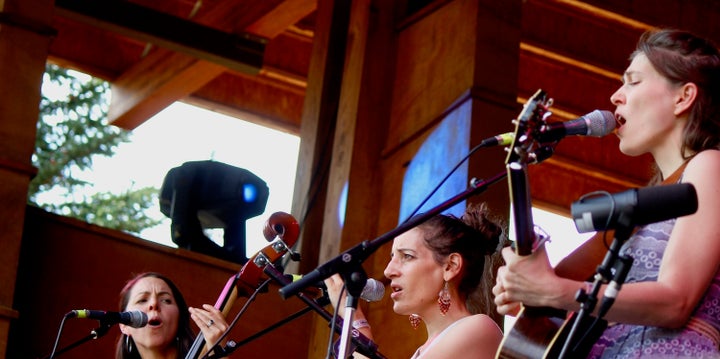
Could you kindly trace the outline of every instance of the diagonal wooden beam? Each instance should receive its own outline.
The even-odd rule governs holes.
[[[229,68],[205,60],[161,48],[158,48],[127,71],[112,83],[112,100],[108,116],[111,124],[127,129],[133,129],[174,102],[193,93],[227,70]],[[271,39],[315,10],[317,4],[317,0],[288,0],[280,3],[262,16],[245,24],[235,24],[235,26],[260,37]],[[221,16],[227,9],[222,6],[203,15],[210,18],[232,20]]]
[[[67,18],[133,38],[220,64],[234,70],[256,74],[262,65],[264,51],[267,40],[248,33],[229,33],[181,18],[125,1],[63,0],[55,0],[57,14]]]

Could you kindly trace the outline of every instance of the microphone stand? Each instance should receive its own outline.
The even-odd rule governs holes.
[[[352,323],[354,319],[354,314],[357,308],[359,298],[367,282],[367,275],[359,264],[356,269],[352,271],[344,271],[340,273],[344,280],[347,292],[345,312],[340,340],[337,357],[339,359],[347,358],[350,353],[350,344],[349,340]]]
[[[634,227],[631,223],[630,214],[626,213],[621,213],[618,218],[618,227],[615,229],[613,242],[611,244],[602,263],[598,266],[590,294],[586,293],[584,289],[579,289],[576,299],[581,305],[570,331],[565,341],[558,358],[563,359],[574,349],[570,349],[573,339],[578,333],[582,324],[587,324],[587,320],[594,310],[598,300],[598,294],[603,283],[608,283],[612,277],[612,269],[618,260],[622,245],[630,236]],[[625,273],[620,275],[624,281],[624,276],[629,269],[628,265],[621,269]],[[575,349],[582,344],[578,342],[574,347]],[[590,331],[593,327],[587,327],[586,333]],[[624,256],[623,263],[627,260]],[[599,315],[597,319],[601,319]]]
[[[334,327],[336,332],[342,334],[341,325],[344,329],[346,323],[352,323],[352,320],[348,320],[345,316],[345,320],[335,317],[321,306],[314,299],[309,297],[303,292],[299,292],[294,294],[331,324],[334,317],[336,319]],[[351,338],[353,343],[357,346],[357,352],[374,359],[388,359],[377,351],[377,345],[371,340],[358,331],[353,330],[351,336],[345,336]],[[264,267],[264,272],[280,284],[286,286],[293,283],[282,274],[278,269],[271,265]],[[358,298],[365,284],[360,287],[360,291],[356,297]],[[345,358],[339,356],[337,358]],[[341,343],[341,347],[344,345]]]
[[[483,192],[491,185],[501,180],[507,175],[506,171],[501,171],[487,180],[481,180],[473,179],[469,188],[426,212],[413,217],[392,230],[371,241],[364,241],[349,249],[315,269],[301,278],[279,289],[280,295],[285,299],[316,283],[325,279],[336,273],[353,273],[368,256],[373,253],[382,245],[390,241],[399,235],[415,227],[421,223],[462,201],[473,195]]]

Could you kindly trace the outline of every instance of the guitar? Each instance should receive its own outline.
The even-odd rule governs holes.
[[[222,312],[225,317],[238,296],[250,297],[267,277],[264,272],[265,267],[274,263],[284,256],[296,242],[299,236],[299,224],[292,215],[282,212],[277,212],[272,214],[266,222],[263,229],[263,235],[270,243],[246,262],[239,272],[230,277],[214,306]],[[200,357],[205,346],[205,337],[199,332],[185,358],[189,359],[196,359]]]
[[[508,150],[506,161],[515,232],[515,251],[519,256],[530,255],[539,244],[547,239],[544,235],[536,232],[532,217],[532,207],[529,189],[527,170],[528,163],[536,163],[540,156],[547,156],[553,150],[546,144],[539,143],[535,140],[545,122],[545,118],[550,115],[548,109],[552,102],[541,88],[527,101],[518,117],[514,122],[515,126],[514,139]],[[576,314],[553,308],[541,307],[531,307],[523,305],[511,329],[506,333],[496,354],[496,358],[555,358],[559,357],[569,333],[576,319]],[[572,338],[582,340],[575,343],[569,343],[571,357],[586,357],[591,347],[605,328],[606,322],[602,321],[599,325],[594,325],[588,335],[582,338]],[[578,332],[585,333],[594,319],[587,317],[582,321]]]

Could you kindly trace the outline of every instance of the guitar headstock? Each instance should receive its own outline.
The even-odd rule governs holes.
[[[541,128],[545,123],[545,118],[551,114],[547,109],[552,105],[552,101],[542,89],[538,89],[524,105],[522,110],[517,119],[513,120],[515,127],[513,141],[507,149],[508,154],[506,160],[506,165],[515,162],[519,162],[523,163],[534,162],[535,151],[539,145],[536,141],[535,134],[539,132]]]
[[[538,143],[536,135],[545,123],[545,118],[550,115],[548,109],[552,102],[543,90],[539,89],[527,102],[518,117],[514,122],[516,127],[513,142],[507,150],[508,154],[506,161],[512,208],[515,231],[515,248],[518,255],[527,255],[531,253],[537,239],[532,216],[532,207],[527,170],[527,164],[536,162],[538,156],[535,151],[545,150],[542,144]]]
[[[264,272],[265,267],[274,263],[281,259],[286,253],[291,252],[291,248],[297,242],[299,235],[299,225],[296,219],[292,215],[282,212],[274,212],[266,222],[263,230],[263,234],[270,243],[265,247],[256,253],[240,270],[237,283],[238,289],[246,295],[250,295],[260,284],[267,276]]]

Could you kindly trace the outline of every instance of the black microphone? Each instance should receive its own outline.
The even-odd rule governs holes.
[[[385,287],[381,282],[377,280],[372,278],[368,278],[364,287],[359,297],[369,302],[380,301],[384,295]],[[291,274],[285,274],[285,277],[295,282],[303,278],[303,275]],[[320,288],[326,291],[326,286],[322,280],[311,285]]]
[[[616,128],[616,122],[613,112],[602,110],[595,110],[574,120],[563,122],[556,122],[544,125],[536,136],[540,142],[552,142],[557,141],[569,135],[578,135],[585,136],[602,137],[611,133]]]
[[[99,320],[106,325],[112,325],[118,323],[131,326],[131,327],[138,328],[144,327],[148,321],[148,317],[146,313],[138,310],[122,312],[110,312],[98,310],[88,310],[85,309],[81,310],[73,310],[67,313],[65,317],[68,318],[83,318]]]
[[[571,204],[571,213],[577,229],[579,233],[616,229],[620,215],[625,215],[634,226],[658,222],[694,213],[697,209],[697,196],[694,186],[688,183],[679,184],[661,185],[642,188],[637,188],[614,194],[609,194],[588,198],[583,198]]]

